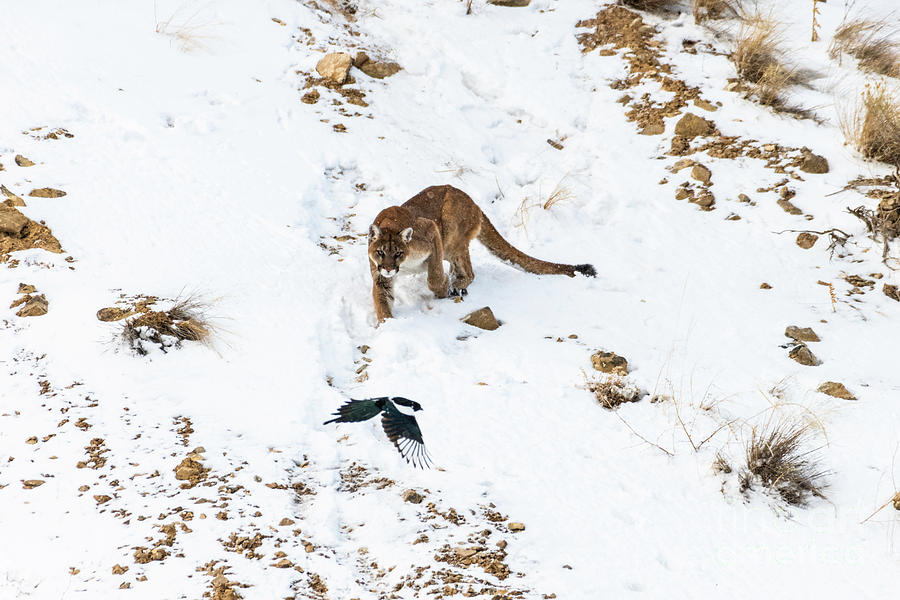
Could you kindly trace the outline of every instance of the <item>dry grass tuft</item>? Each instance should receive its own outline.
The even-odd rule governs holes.
[[[187,12],[188,4],[187,2],[166,19],[160,20],[156,15],[156,7],[154,6],[155,19],[156,23],[155,29],[156,33],[169,37],[172,42],[177,45],[180,50],[187,53],[206,49],[209,43],[217,37],[211,33],[222,23],[203,16],[206,6],[201,6],[192,12]]]
[[[611,410],[625,403],[636,402],[640,400],[645,394],[632,383],[617,375],[609,375],[596,379],[585,379],[585,388],[594,395],[600,405]]]
[[[845,53],[857,58],[860,69],[891,77],[900,77],[900,39],[898,39],[898,27],[883,20],[856,19],[842,24],[836,31],[829,49],[830,56],[835,60]]]
[[[859,102],[842,115],[840,124],[846,140],[859,150],[865,158],[877,160],[900,168],[900,94],[889,89],[884,81],[866,86]]]
[[[746,466],[741,475],[741,489],[745,491],[752,488],[757,483],[776,493],[787,503],[793,505],[804,505],[811,496],[824,498],[823,492],[827,485],[824,480],[827,472],[822,469],[814,455],[818,448],[807,449],[808,443],[815,433],[811,424],[794,419],[782,418],[768,421],[760,428],[754,427],[745,449]]]
[[[168,348],[180,346],[182,341],[196,341],[208,343],[215,330],[210,321],[208,314],[209,305],[192,296],[179,300],[167,311],[149,311],[123,322],[121,336],[127,346],[142,356],[149,353],[148,343],[157,346],[165,353]]]
[[[676,8],[680,4],[679,0],[619,0],[619,4],[633,9],[650,12],[658,12]]]
[[[713,20],[735,18],[740,17],[742,13],[742,5],[741,0],[694,0],[692,9],[695,23],[699,24],[706,20]]]

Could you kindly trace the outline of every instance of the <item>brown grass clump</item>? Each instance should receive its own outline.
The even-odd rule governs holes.
[[[889,89],[885,83],[882,81],[866,87],[859,102],[842,116],[840,124],[846,140],[858,149],[865,158],[881,161],[900,168],[900,94]]]
[[[598,379],[586,379],[585,384],[585,388],[594,395],[599,404],[605,408],[612,410],[622,404],[632,402],[637,402],[643,397],[644,393],[633,384],[627,381],[623,377],[616,375],[609,375]]]
[[[835,60],[845,53],[857,58],[860,69],[891,77],[900,77],[900,41],[897,27],[883,20],[856,19],[842,24],[836,31],[829,49],[830,56]]]
[[[142,356],[149,353],[148,343],[159,347],[163,352],[172,347],[179,347],[182,341],[191,341],[208,342],[214,331],[207,314],[208,305],[190,295],[185,299],[176,301],[175,305],[165,311],[148,311],[135,318],[124,321],[121,335],[127,346]]]
[[[699,24],[708,19],[713,20],[739,17],[741,14],[741,0],[694,0],[692,9],[695,23]]]
[[[818,449],[807,449],[808,442],[814,434],[810,424],[792,419],[770,420],[760,428],[754,427],[745,449],[746,466],[741,475],[741,489],[745,491],[752,488],[757,483],[776,493],[787,503],[793,505],[805,505],[810,496],[822,497],[826,484],[823,480],[828,473],[821,469],[814,454]]]

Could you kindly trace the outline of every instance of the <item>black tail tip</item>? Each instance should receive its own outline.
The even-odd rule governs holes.
[[[596,277],[597,273],[593,265],[585,263],[587,264],[574,265],[574,271],[588,277]]]

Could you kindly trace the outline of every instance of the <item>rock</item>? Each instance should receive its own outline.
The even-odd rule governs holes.
[[[750,197],[743,193],[739,193],[738,196],[738,201],[748,203],[752,201],[751,200]]]
[[[9,207],[14,207],[25,206],[24,200],[20,197],[13,193],[7,188],[3,185],[0,185],[0,193],[8,199],[3,203]]]
[[[700,181],[704,183],[709,183],[711,178],[711,172],[708,168],[701,164],[695,164],[692,169],[691,173],[691,177],[696,180]]]
[[[131,310],[127,310],[116,307],[106,307],[97,311],[96,315],[98,320],[106,322],[116,321],[135,314],[135,312]]]
[[[53,188],[47,187],[42,188],[38,188],[33,190],[28,195],[32,197],[49,198],[57,198],[65,196],[67,192]]]
[[[693,159],[683,158],[677,161],[671,166],[667,169],[672,173],[676,173],[686,168],[694,166],[696,163]]]
[[[400,65],[394,62],[379,62],[371,60],[367,60],[358,67],[364,73],[372,78],[381,79],[394,75],[401,70]]]
[[[200,479],[203,475],[205,470],[201,463],[191,458],[185,458],[175,469],[175,478],[178,480],[185,480],[194,482]]]
[[[818,360],[805,344],[801,343],[790,350],[789,357],[804,366],[816,366],[820,363]]]
[[[409,489],[404,492],[402,497],[405,502],[409,502],[415,504],[419,504],[424,500],[424,496],[420,494],[416,491],[412,489]]]
[[[788,199],[784,198],[780,198],[776,203],[786,212],[793,215],[801,215],[803,211],[791,203]]]
[[[525,530],[525,526],[523,523],[519,522],[509,522],[507,526],[510,531],[514,532],[519,531],[523,531]]]
[[[349,54],[341,52],[335,53],[328,53],[317,63],[316,68],[317,72],[324,78],[329,81],[338,85],[343,84],[346,80],[348,72],[352,63],[352,59]]]
[[[458,558],[463,559],[468,558],[475,555],[479,551],[475,548],[464,548],[458,547],[453,550]]]
[[[625,358],[610,352],[599,351],[591,356],[591,362],[594,369],[606,373],[624,376],[628,374],[628,364]]]
[[[709,112],[713,112],[717,110],[718,107],[708,101],[704,99],[699,98],[695,98],[693,101],[694,105],[700,108]]]
[[[46,482],[44,480],[34,479],[28,480],[23,480],[23,489],[32,489],[41,486]]]
[[[301,101],[307,104],[315,104],[320,99],[320,94],[318,90],[312,89],[302,96]]]
[[[361,51],[353,58],[352,66],[359,68],[364,64],[370,60],[370,57],[365,52]]]
[[[288,558],[283,558],[277,562],[272,564],[273,567],[280,568],[288,568],[293,566],[293,564]]]
[[[36,290],[33,285],[23,283],[19,283],[17,294],[33,294]]]
[[[688,198],[692,198],[693,194],[691,190],[683,187],[676,188],[675,197],[676,200],[683,200]]]
[[[715,204],[715,196],[708,190],[703,189],[696,197],[691,199],[690,201],[700,206],[704,210],[712,210]]]
[[[530,4],[530,0],[488,0],[488,3],[494,5],[498,6],[511,7],[525,7]]]
[[[15,209],[4,204],[0,206],[0,234],[5,234],[18,237],[28,222],[28,219],[22,213]]]
[[[671,139],[669,155],[678,156],[685,155],[690,153],[690,141],[684,136],[680,135],[676,135]]]
[[[890,298],[896,301],[900,301],[900,290],[898,290],[898,286],[885,283],[883,286],[883,293]]]
[[[692,138],[698,136],[703,136],[712,134],[715,130],[715,124],[711,121],[695,115],[691,113],[687,113],[675,124],[675,134],[687,138]]]
[[[164,549],[159,547],[149,550],[145,547],[135,547],[134,558],[135,562],[139,564],[145,564],[154,561],[160,561],[164,559],[168,556],[168,552]]]
[[[36,164],[27,158],[19,154],[15,156],[15,160],[16,164],[20,167],[28,167],[33,166]]]
[[[106,495],[94,495],[93,497],[98,504],[103,504],[110,501],[112,499],[110,496]]]
[[[500,325],[490,308],[486,306],[470,313],[461,319],[463,322],[476,327],[487,330],[496,330]]]
[[[812,248],[815,244],[819,236],[811,233],[803,232],[797,235],[796,244],[800,247],[804,249],[808,249]]]
[[[760,284],[760,289],[764,289],[769,290],[767,289],[772,289],[772,286],[769,284],[765,282],[764,282]]]
[[[786,327],[784,335],[799,342],[817,342],[821,341],[819,337],[812,328],[808,327],[801,328],[793,325]]]
[[[48,301],[42,293],[37,295],[28,295],[24,297],[24,305],[16,314],[17,316],[24,317],[28,317],[41,316],[47,314],[49,305]]]
[[[857,400],[855,396],[852,395],[842,383],[829,381],[821,384],[817,389],[817,391],[836,398],[847,400]]]
[[[295,521],[289,518],[285,517],[279,522],[279,526],[287,526],[295,524]]]
[[[799,167],[801,171],[814,174],[823,174],[829,172],[829,165],[827,159],[819,155],[813,153],[807,149],[803,153],[803,159]]]
[[[117,564],[112,567],[112,574],[120,575],[123,574],[128,571],[129,567]]]

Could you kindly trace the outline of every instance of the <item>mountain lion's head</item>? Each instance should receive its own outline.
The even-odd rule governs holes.
[[[383,277],[390,278],[396,275],[400,266],[409,254],[408,245],[412,238],[413,228],[408,227],[398,232],[372,224],[370,228],[368,251],[370,260]]]

